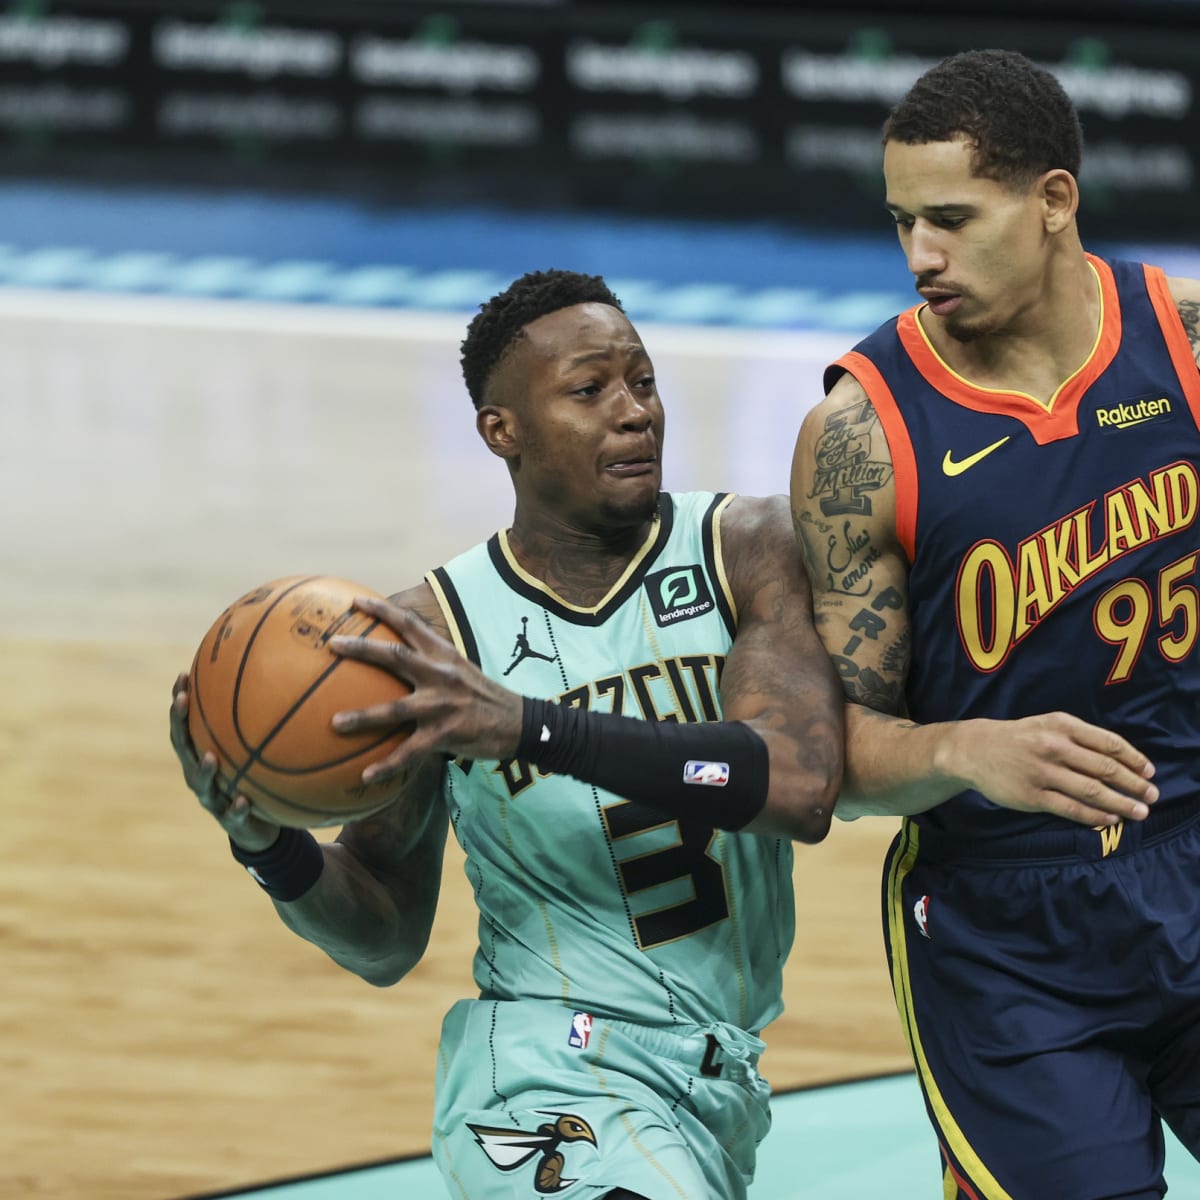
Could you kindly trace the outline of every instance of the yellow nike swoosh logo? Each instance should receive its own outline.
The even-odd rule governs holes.
[[[1010,440],[1011,435],[1008,435],[962,460],[957,462],[952,459],[951,451],[947,450],[942,463],[942,469],[945,475],[952,477],[956,476],[966,471],[978,463],[988,455]]]

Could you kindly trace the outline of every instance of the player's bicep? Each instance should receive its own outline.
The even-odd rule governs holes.
[[[796,555],[786,501],[782,496],[763,500],[739,497],[733,504],[723,527],[723,541],[729,548],[727,566],[738,609],[738,629],[721,677],[722,710],[727,719],[764,721],[778,728],[806,726],[813,722],[840,721],[840,699],[835,678],[813,624],[811,592],[808,579]]]
[[[895,525],[895,488],[890,453],[876,412],[860,386],[847,375],[803,423],[794,454],[791,481],[792,521],[812,591],[816,629],[840,677],[848,699],[887,713],[900,713],[910,651],[910,631],[907,610],[907,559],[897,539]]]

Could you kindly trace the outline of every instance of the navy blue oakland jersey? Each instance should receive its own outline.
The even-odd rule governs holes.
[[[484,999],[545,999],[592,1013],[650,1024],[725,1022],[757,1032],[781,1012],[781,971],[794,931],[790,841],[717,831],[700,823],[674,820],[573,778],[544,773],[521,761],[452,763],[446,772],[446,800],[481,914],[474,974]],[[690,722],[720,720],[719,677],[738,621],[721,554],[720,515],[732,497],[707,493],[662,494],[659,513],[642,548],[606,597],[589,609],[572,606],[520,568],[502,532],[427,576],[460,650],[487,674],[522,694],[648,720]]]
[[[975,387],[949,369],[928,343],[913,308],[881,328],[833,365],[831,376],[848,370],[865,388],[884,428],[895,471],[898,539],[908,555],[912,650],[907,696],[911,716],[922,723],[978,717],[1013,717],[1063,710],[1122,735],[1156,762],[1161,807],[1200,791],[1200,656],[1200,540],[1196,525],[1200,500],[1200,375],[1163,273],[1155,267],[1088,257],[1103,298],[1100,331],[1089,358],[1045,403],[1025,394]],[[916,818],[917,823],[949,833],[987,836],[1061,825],[1059,817],[1002,810],[969,791]],[[862,414],[846,413],[847,424],[870,436]]]

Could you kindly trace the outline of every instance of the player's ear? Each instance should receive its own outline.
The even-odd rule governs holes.
[[[1079,189],[1075,179],[1067,170],[1057,169],[1044,174],[1039,183],[1043,213],[1043,220],[1047,233],[1057,233],[1068,227],[1074,219],[1079,203]]]
[[[478,432],[490,451],[499,457],[511,460],[519,455],[518,429],[514,411],[506,406],[486,404],[480,407],[477,412],[476,423]]]

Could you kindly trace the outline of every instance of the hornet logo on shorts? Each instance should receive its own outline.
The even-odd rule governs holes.
[[[657,624],[661,627],[671,626],[679,621],[706,614],[714,608],[714,602],[699,564],[693,565],[656,572],[646,576],[644,583]]]
[[[562,1177],[565,1159],[558,1146],[564,1143],[583,1141],[596,1146],[596,1137],[587,1122],[573,1114],[544,1112],[555,1120],[538,1126],[535,1131],[467,1124],[479,1146],[497,1169],[507,1172],[517,1169],[536,1157],[534,1188],[539,1195],[548,1195],[565,1190],[578,1180]]]

